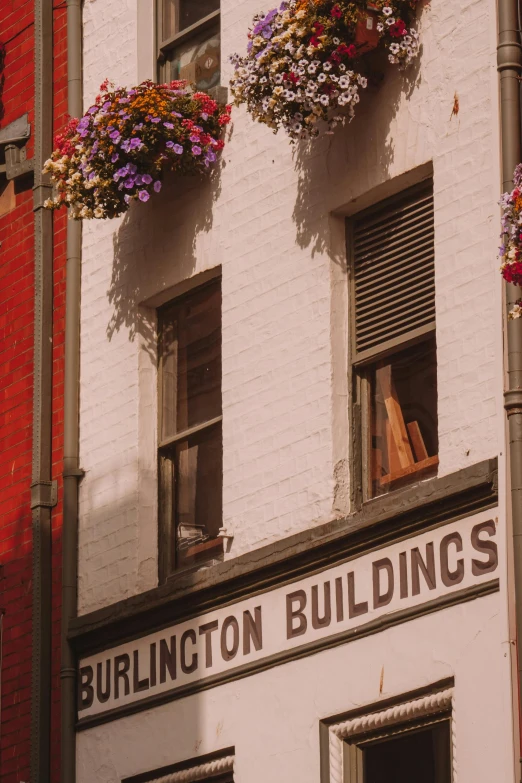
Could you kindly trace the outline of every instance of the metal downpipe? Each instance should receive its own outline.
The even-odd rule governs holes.
[[[53,92],[52,69],[53,59],[53,17],[52,0],[35,0],[34,7],[35,87],[35,131],[33,200],[34,222],[34,338],[33,377],[33,430],[31,496],[33,553],[32,664],[30,773],[32,783],[50,783],[51,677],[51,549],[51,509],[56,501],[52,479],[52,366],[53,312],[53,214],[42,206],[51,193],[48,177],[42,174],[43,164],[52,152],[52,120]]]
[[[69,621],[77,615],[78,504],[78,484],[83,474],[79,467],[79,428],[80,314],[81,250],[81,222],[69,220],[67,226],[65,350],[64,393],[64,467],[63,471],[62,598],[61,685],[61,783],[74,783],[76,775],[76,662],[74,653],[68,641]],[[81,0],[67,0],[68,80],[68,111],[70,116],[79,118],[82,114],[82,11]]]
[[[522,323],[521,319],[509,320],[505,318],[507,341],[507,388],[504,393],[504,405],[508,418],[510,481],[513,537],[517,650],[519,725],[520,732],[520,718],[522,674]],[[522,74],[522,48],[520,42],[518,1],[514,0],[498,0],[498,32],[497,65],[500,76],[500,108],[503,193],[513,189],[513,171],[521,161],[521,125],[520,78]],[[519,288],[506,283],[506,300],[509,307],[520,297]]]

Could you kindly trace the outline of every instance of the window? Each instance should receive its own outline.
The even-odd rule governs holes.
[[[436,472],[438,461],[437,388],[435,315],[433,187],[431,179],[355,216],[348,224],[349,250],[351,257],[353,355],[361,441],[363,499],[374,497]]]
[[[429,783],[451,783],[449,721],[444,721],[426,728],[421,728],[384,739],[379,739],[358,745],[356,759],[362,767],[365,783]]]
[[[220,85],[220,0],[157,0],[157,26],[159,79],[163,82],[178,79],[184,79],[196,85],[197,89],[207,91]]]
[[[222,413],[221,390],[221,290],[219,281],[214,281],[161,308],[159,314],[159,476],[160,536],[160,572],[163,578],[175,570],[211,562],[222,557],[222,539],[218,536],[222,523]]]
[[[454,687],[433,691],[405,703],[398,703],[362,714],[358,710],[355,716],[322,724],[327,732],[327,743],[322,743],[321,750],[324,760],[328,759],[329,783],[421,783],[452,783],[452,768],[455,762],[455,734],[451,728],[451,711],[454,692]]]

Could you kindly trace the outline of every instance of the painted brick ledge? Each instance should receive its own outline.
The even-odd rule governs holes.
[[[83,655],[183,620],[276,585],[292,581],[300,576],[350,558],[363,551],[382,546],[401,535],[410,535],[450,520],[464,517],[496,505],[498,498],[497,475],[497,457],[494,457],[443,477],[423,481],[367,503],[354,513],[293,535],[207,569],[179,574],[158,587],[74,619],[69,626],[69,637],[77,652]]]

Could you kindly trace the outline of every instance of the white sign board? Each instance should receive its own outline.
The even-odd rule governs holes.
[[[385,616],[422,606],[433,600],[480,585],[495,578],[498,565],[497,530],[491,512],[483,512],[473,517],[443,526],[360,556],[284,586],[278,586],[260,595],[254,596],[86,658],[80,662],[79,683],[79,719],[98,715],[164,694],[171,694],[190,685],[281,654],[359,629]]]

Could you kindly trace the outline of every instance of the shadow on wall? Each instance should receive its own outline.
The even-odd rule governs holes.
[[[133,203],[114,236],[114,250],[111,282],[107,295],[114,310],[106,329],[109,342],[121,328],[127,328],[130,342],[140,337],[144,348],[152,359],[156,356],[155,324],[148,309],[140,307],[140,303],[176,283],[190,277],[196,268],[196,251],[198,235],[211,230],[213,222],[213,205],[220,196],[221,188],[220,169],[216,168],[209,176],[180,177],[170,173],[165,176],[162,192],[145,204]]]
[[[408,100],[421,81],[420,70],[421,53],[407,70],[401,71],[385,62],[376,65],[385,76],[380,81],[375,78],[369,81],[368,87],[360,93],[361,97],[353,120],[342,127],[338,127],[331,135],[325,135],[310,142],[301,142],[296,145],[294,153],[295,167],[298,174],[297,197],[293,213],[297,231],[297,242],[301,248],[311,248],[311,254],[328,252],[330,241],[329,213],[388,179],[395,156],[394,139],[390,135],[390,130],[402,101]]]

